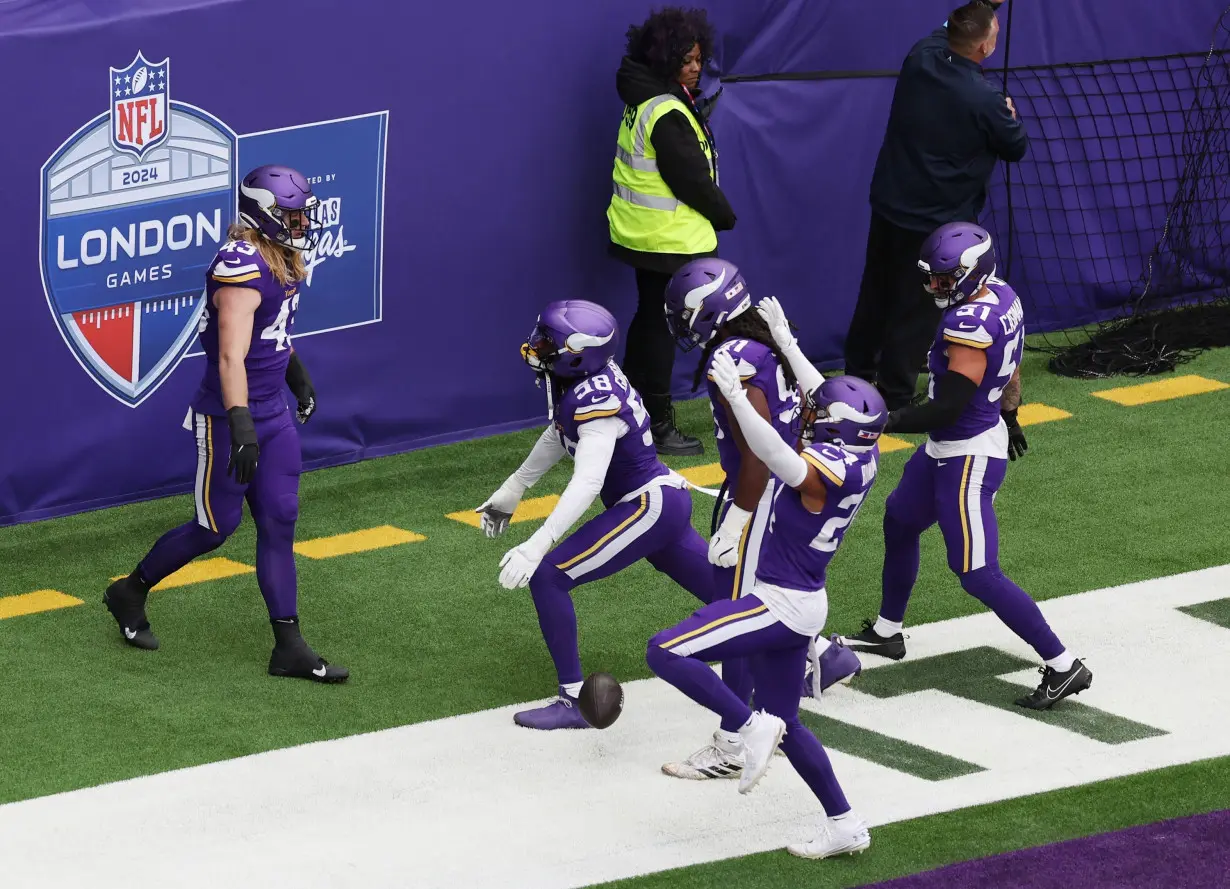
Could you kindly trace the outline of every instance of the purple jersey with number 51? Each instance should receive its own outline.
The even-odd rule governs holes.
[[[767,346],[757,341],[740,338],[724,340],[713,352],[706,372],[708,379],[707,387],[715,426],[715,436],[721,467],[732,486],[741,469],[741,455],[731,432],[731,420],[720,406],[720,392],[709,374],[713,357],[725,351],[734,361],[743,382],[759,389],[764,395],[769,408],[771,424],[784,441],[793,448],[795,444],[795,437],[791,431],[792,421],[800,406],[800,398],[796,388],[787,388],[783,371],[773,351]]]
[[[261,300],[255,312],[250,346],[244,361],[247,379],[249,410],[254,418],[270,417],[288,409],[285,385],[285,375],[291,352],[290,343],[299,296],[298,283],[283,284],[278,281],[255,246],[244,241],[231,240],[222,246],[206,273],[206,304],[198,329],[200,342],[206,358],[205,376],[191,406],[199,413],[221,416],[225,414],[219,372],[218,311],[214,303],[214,294],[223,287],[251,288],[259,292]]]
[[[610,361],[604,370],[583,379],[564,389],[555,410],[555,426],[568,455],[574,457],[581,427],[586,423],[605,418],[617,418],[627,426],[627,431],[617,440],[600,494],[603,504],[609,508],[628,494],[643,487],[655,478],[670,472],[658,458],[650,430],[649,418],[638,394],[614,361]]]
[[[1002,280],[991,278],[986,283],[989,295],[948,308],[943,314],[928,359],[929,378],[928,395],[933,398],[938,379],[948,372],[947,348],[950,343],[985,350],[987,362],[984,376],[969,403],[955,422],[947,427],[931,431],[930,438],[935,441],[965,441],[995,427],[1000,423],[1000,401],[1004,389],[1012,378],[1020,362],[1024,346],[1023,306],[1011,287]]]
[[[812,513],[804,506],[799,491],[780,484],[774,497],[768,537],[763,545],[756,577],[759,581],[788,589],[810,592],[825,587],[827,567],[875,481],[878,469],[878,445],[857,454],[833,444],[823,443],[806,449],[800,454],[825,483],[826,501],[821,513]]]

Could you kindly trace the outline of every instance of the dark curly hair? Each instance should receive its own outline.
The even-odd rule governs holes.
[[[787,387],[793,389],[796,385],[796,379],[789,364],[776,344],[767,323],[755,309],[749,309],[722,324],[711,341],[706,345],[693,379],[692,391],[696,392],[704,378],[713,351],[727,339],[740,338],[755,341],[769,348],[782,368]]]
[[[626,54],[634,61],[644,64],[664,80],[674,80],[693,46],[699,44],[702,63],[711,58],[714,47],[714,30],[704,9],[694,8],[668,7],[655,12],[641,25],[628,28]]]

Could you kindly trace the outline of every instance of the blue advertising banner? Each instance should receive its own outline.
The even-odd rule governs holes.
[[[6,274],[0,341],[0,526],[191,490],[196,444],[180,424],[205,368],[196,339],[205,269],[235,219],[238,181],[251,168],[271,161],[301,169],[325,204],[327,233],[310,257],[295,324],[295,341],[317,389],[318,411],[301,430],[305,466],[316,468],[545,422],[545,403],[518,351],[544,302],[582,297],[607,305],[626,332],[637,303],[633,269],[607,256],[611,172],[622,105],[614,85],[628,30],[656,5],[647,0],[522,0],[511,4],[396,4],[383,0],[300,0],[293,5],[243,0],[0,3],[0,72],[12,106],[0,152],[4,183],[0,254]],[[721,181],[739,220],[719,241],[720,254],[739,263],[754,295],[779,295],[809,355],[826,367],[838,361],[864,258],[870,174],[884,133],[893,80],[857,78],[728,84],[711,120],[720,154]],[[865,16],[838,0],[711,0],[707,5],[720,39],[704,85],[714,91],[722,75],[895,68],[911,45],[942,20],[956,0],[883,0],[870,45]],[[1014,11],[1013,63],[1098,58],[1104,53],[1205,52],[1220,0],[1193,0],[1190,17],[1150,0],[1127,0],[1109,17],[1091,0],[1027,4]],[[676,359],[674,393],[686,398],[697,355]]]

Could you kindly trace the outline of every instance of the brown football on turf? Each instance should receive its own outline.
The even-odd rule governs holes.
[[[616,721],[622,710],[624,697],[621,685],[610,673],[599,672],[590,675],[583,684],[578,697],[578,707],[585,720],[592,726],[599,729],[605,729]]]

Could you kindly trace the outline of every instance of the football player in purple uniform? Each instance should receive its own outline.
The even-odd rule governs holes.
[[[618,341],[618,325],[608,310],[584,299],[552,302],[543,309],[521,355],[546,383],[550,423],[520,468],[478,509],[481,527],[490,538],[504,533],[525,491],[566,454],[574,459],[573,475],[550,516],[527,541],[508,551],[501,560],[500,585],[509,590],[529,585],[545,642],[557,671],[558,698],[546,706],[515,713],[517,725],[544,730],[589,727],[576,705],[584,677],[577,644],[577,623],[570,592],[577,586],[609,576],[643,558],[706,603],[713,597],[713,581],[704,541],[691,525],[692,498],[685,480],[658,460],[648,416],[639,396],[613,359]],[[588,509],[597,496],[606,510],[567,535],[570,528]]]
[[[925,445],[910,457],[899,485],[887,499],[884,523],[885,551],[881,608],[877,619],[865,621],[861,632],[848,638],[854,648],[896,659],[904,658],[903,620],[920,565],[920,535],[938,521],[946,546],[948,563],[966,591],[984,603],[1044,661],[1041,684],[1015,703],[1038,711],[1091,686],[1092,672],[1063,646],[1030,596],[1002,573],[998,560],[998,530],[993,501],[1005,477],[1007,463],[1024,454],[1027,445],[1016,414],[1021,401],[1020,362],[1024,344],[1023,308],[1010,285],[995,277],[996,257],[990,234],[975,224],[960,222],[940,226],[923,245],[919,265],[927,277],[927,290],[944,311],[928,359],[930,375],[927,403],[895,410],[890,416],[888,431],[929,434]]]
[[[738,268],[724,259],[704,258],[687,263],[671,278],[666,293],[667,322],[680,349],[687,352],[699,345],[705,348],[694,379],[694,391],[706,379],[720,463],[726,476],[716,530],[709,543],[708,556],[714,568],[718,596],[738,599],[752,590],[768,526],[776,484],[767,467],[749,448],[738,423],[709,372],[714,355],[727,354],[735,361],[748,399],[753,408],[791,448],[798,442],[792,427],[799,409],[798,385],[811,392],[824,380],[802,353],[776,300],[770,297],[752,312],[752,295]],[[682,761],[665,763],[662,768],[667,775],[694,780],[738,777],[743,767],[743,748],[738,724],[723,721],[710,743]],[[822,689],[854,675],[862,669],[857,656],[844,647],[821,640]],[[723,682],[746,704],[752,699],[752,681],[744,661],[736,659],[722,663]],[[771,325],[778,324],[785,332],[783,339],[776,340]]]
[[[746,444],[782,482],[774,490],[768,533],[753,589],[738,598],[719,597],[679,624],[655,635],[648,644],[646,659],[653,672],[731,724],[737,724],[744,743],[744,763],[738,790],[747,794],[765,774],[778,745],[820,801],[828,818],[823,832],[816,840],[787,847],[796,856],[818,858],[865,850],[871,844],[867,826],[850,808],[822,745],[798,718],[800,688],[809,659],[819,672],[816,640],[827,618],[826,569],[875,480],[878,466],[878,440],[888,415],[883,399],[872,385],[851,375],[830,378],[808,393],[799,431],[810,435],[813,444],[798,453],[751,404],[741,372],[729,352],[715,354],[709,372],[741,428]],[[747,657],[760,710],[755,712],[723,683],[705,661]]]
[[[275,641],[268,668],[269,674],[332,683],[346,680],[349,671],[320,658],[304,640],[299,627],[293,541],[299,506],[300,440],[294,421],[306,423],[316,409],[315,390],[291,339],[304,269],[303,253],[314,248],[320,236],[319,203],[302,174],[288,167],[269,165],[252,170],[242,181],[239,196],[240,222],[231,226],[228,238],[206,272],[206,304],[199,326],[200,342],[206,357],[204,378],[183,425],[195,434],[197,453],[194,519],[164,534],[130,574],[108,586],[103,600],[130,646],[151,650],[159,647],[145,613],[149,589],[194,559],[221,546],[240,523],[245,498],[257,529],[256,558],[257,581],[267,606]],[[288,385],[297,402],[292,415],[285,392]]]

